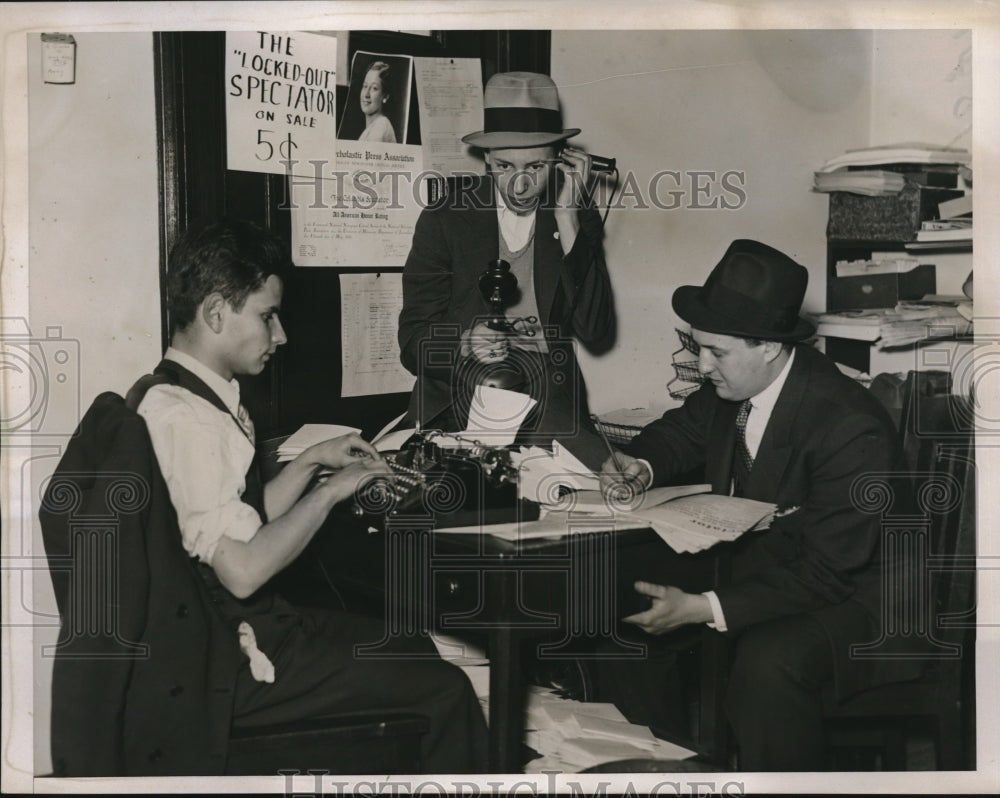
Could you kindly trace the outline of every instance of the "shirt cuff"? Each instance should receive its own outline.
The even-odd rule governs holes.
[[[709,627],[721,632],[727,632],[727,627],[725,617],[719,600],[714,591],[707,591],[701,594],[708,598],[711,608],[713,616],[713,621],[706,623]]]
[[[242,542],[249,542],[263,524],[260,516],[254,508],[240,500],[235,500],[229,504],[189,519],[189,534],[184,536],[185,547],[189,553],[210,566],[220,539],[225,537]]]
[[[650,475],[650,484],[646,487],[651,487],[655,482],[655,476],[653,470],[649,461],[638,457],[636,461],[644,465],[648,471]]]

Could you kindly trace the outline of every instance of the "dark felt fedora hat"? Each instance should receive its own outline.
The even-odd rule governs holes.
[[[693,328],[711,333],[783,341],[798,341],[814,334],[814,325],[798,316],[808,281],[807,270],[783,253],[759,241],[740,239],[733,242],[702,286],[681,286],[675,290],[672,300],[673,310]]]
[[[484,90],[484,129],[464,136],[461,141],[480,148],[521,148],[543,146],[564,140],[579,133],[580,129],[563,129],[558,90],[553,80],[547,75],[530,72],[495,73],[488,81]]]

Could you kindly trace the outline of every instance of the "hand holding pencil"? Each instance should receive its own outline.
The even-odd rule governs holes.
[[[606,490],[616,490],[623,486],[628,487],[637,492],[650,488],[652,481],[652,475],[644,462],[623,453],[612,450],[611,455],[603,464],[599,476],[602,487]]]

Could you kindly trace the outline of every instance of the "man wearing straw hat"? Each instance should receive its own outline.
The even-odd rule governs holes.
[[[557,437],[594,469],[607,455],[590,422],[584,386],[574,351],[574,340],[596,349],[608,343],[615,325],[612,292],[602,249],[603,226],[596,210],[586,207],[592,156],[564,142],[581,131],[563,128],[557,88],[549,76],[526,72],[496,73],[484,90],[484,129],[465,136],[463,141],[484,151],[488,175],[452,185],[446,201],[424,210],[417,224],[403,276],[403,303],[398,332],[402,364],[418,378],[410,402],[410,416],[424,428],[464,430],[472,392],[477,384],[511,388],[531,395],[538,402],[520,430],[534,433],[536,442],[547,446]],[[488,266],[499,259],[507,262],[517,282],[516,291],[505,299],[505,318],[498,326],[481,291],[480,280]]]

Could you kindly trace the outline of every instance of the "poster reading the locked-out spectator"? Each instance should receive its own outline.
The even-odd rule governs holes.
[[[310,161],[324,160],[332,167],[336,128],[336,83],[337,39],[331,36],[298,32],[241,31],[226,33],[226,87],[227,165],[229,169],[280,174],[285,174],[289,162],[293,174],[312,173]]]

